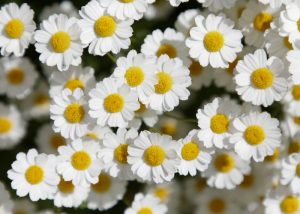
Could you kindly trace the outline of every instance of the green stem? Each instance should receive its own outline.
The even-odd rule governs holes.
[[[114,63],[116,63],[116,59],[115,58],[111,53],[107,53],[108,58]]]

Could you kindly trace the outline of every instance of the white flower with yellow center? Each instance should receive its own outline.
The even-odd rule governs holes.
[[[105,173],[101,173],[99,176],[98,182],[92,185],[91,186],[91,190],[88,197],[87,202],[87,206],[89,209],[102,211],[105,210],[109,209],[118,203],[118,201],[122,199],[126,191],[127,182],[125,181],[119,180],[118,178],[114,178]]]
[[[79,14],[77,9],[72,2],[72,1],[67,0],[59,3],[54,3],[49,6],[48,5],[43,7],[43,8],[39,15],[39,20],[42,21],[49,18],[49,16],[53,15],[54,14],[64,14],[68,16],[69,17],[74,17],[79,18]]]
[[[121,21],[117,17],[109,15],[107,9],[107,8],[102,7],[100,1],[92,0],[79,11],[80,15],[83,19],[79,22],[82,29],[82,32],[80,37],[83,44],[89,46],[88,50],[90,54],[103,56],[110,51],[115,54],[119,53],[121,49],[128,49],[130,45],[130,38],[133,34],[133,30],[131,26],[133,23],[132,19]]]
[[[252,157],[256,162],[260,162],[264,160],[266,156],[271,155],[275,152],[276,148],[280,147],[281,141],[281,132],[279,128],[279,122],[276,118],[271,118],[270,114],[266,112],[261,113],[255,112],[250,113],[235,119],[232,123],[233,128],[231,137],[229,138],[230,143],[234,144],[234,149],[241,158],[245,160],[250,160]]]
[[[91,184],[94,184],[98,182],[98,177],[100,173],[103,168],[103,163],[97,157],[97,153],[100,149],[100,144],[92,140],[84,140],[78,139],[74,141],[67,145],[59,147],[58,150],[59,154],[58,158],[59,162],[56,168],[58,173],[62,176],[65,181],[71,181],[75,185],[79,185],[87,187]]]
[[[223,13],[225,13],[228,18],[235,22],[235,26],[239,29],[240,29],[244,26],[240,26],[239,24],[239,20],[242,14],[242,13],[246,7],[248,0],[238,0],[232,8],[224,10]]]
[[[16,107],[12,105],[8,106],[4,105],[5,104],[0,103],[0,149],[7,149],[11,148],[20,142],[23,137],[24,137],[26,129],[26,123],[22,117],[21,113],[20,113]]]
[[[206,18],[199,14],[195,19],[196,26],[190,30],[190,37],[186,40],[186,44],[189,49],[189,55],[193,58],[198,60],[203,67],[210,65],[214,68],[227,68],[230,62],[232,62],[237,58],[237,53],[242,51],[243,46],[241,42],[243,36],[240,30],[233,29],[234,23],[230,20],[226,18],[222,15],[216,16],[213,14],[209,14]]]
[[[231,134],[229,128],[234,118],[239,115],[240,107],[232,100],[225,98],[224,99],[220,98],[216,98],[210,103],[204,105],[203,109],[199,109],[196,116],[198,120],[198,125],[200,129],[198,133],[198,137],[200,141],[204,143],[204,146],[209,148],[214,146],[218,148],[227,148],[229,144],[228,139]]]
[[[134,115],[134,111],[138,110],[139,108],[138,96],[136,92],[130,89],[130,87],[126,85],[121,82],[119,82],[112,78],[106,78],[97,84],[95,89],[92,89],[89,93],[90,98],[89,103],[89,113],[91,117],[97,119],[97,124],[101,126],[119,127],[123,128],[127,126],[129,121],[133,119]]]
[[[289,185],[293,193],[295,193],[299,194],[300,192],[300,154],[298,153],[294,153],[285,158],[282,162],[281,177],[281,184],[285,185]]]
[[[236,5],[235,4],[237,0],[206,0],[197,0],[198,2],[203,4],[203,7],[207,7],[208,9],[209,10],[213,12],[217,12],[223,9],[227,9],[231,8]]]
[[[141,52],[147,56],[154,56],[159,57],[163,55],[167,55],[172,59],[177,57],[181,59],[187,67],[190,63],[190,60],[188,54],[188,50],[184,43],[185,37],[182,32],[178,32],[171,28],[167,28],[164,32],[158,29],[153,31],[152,34],[148,35],[145,39],[143,44],[141,47]]]
[[[88,126],[88,130],[86,136],[84,136],[84,138],[91,139],[96,141],[100,141],[104,139],[105,135],[112,132],[111,128],[110,128],[106,126],[102,127],[103,126],[98,126],[98,125],[94,123],[90,123]]]
[[[198,15],[200,15],[200,10],[198,9],[189,9],[179,14],[174,25],[175,25],[176,30],[182,33],[187,37],[190,35],[190,29],[195,26],[195,17]]]
[[[244,176],[250,173],[251,168],[248,161],[243,160],[235,153],[231,151],[225,150],[216,151],[213,157],[212,161],[207,170],[202,173],[203,177],[207,178],[207,183],[210,187],[214,187],[220,189],[233,189],[237,186],[243,182]]]
[[[161,135],[156,133],[152,133],[148,131],[142,131],[137,139],[133,143],[128,146],[128,155],[127,160],[131,167],[132,172],[141,179],[145,181],[153,181],[156,183],[161,183],[165,181],[171,181],[173,178],[180,160],[176,151],[178,151],[179,145],[176,141],[173,141],[171,137],[166,135]]]
[[[49,92],[51,97],[53,97],[57,96],[57,94],[61,93],[62,90],[67,88],[73,91],[78,88],[82,89],[85,93],[86,94],[93,88],[94,88],[96,83],[94,73],[94,69],[91,67],[84,67],[84,68],[80,66],[72,66],[65,72],[56,71],[52,72],[50,79],[50,90]]]
[[[9,55],[12,53],[17,57],[23,56],[30,43],[33,43],[33,35],[36,28],[36,24],[33,20],[34,15],[34,11],[25,3],[19,7],[16,3],[10,3],[1,7],[0,14],[0,28],[1,30],[0,39],[1,55]]]
[[[3,183],[1,181],[0,184],[0,213],[7,214],[12,214],[12,211],[13,203],[10,197],[9,193],[6,189]]]
[[[119,129],[115,135],[113,132],[105,135],[102,145],[101,149],[98,153],[98,157],[104,162],[105,166],[105,170],[110,176],[115,177],[122,180],[133,180],[135,177],[131,170],[131,166],[129,165],[127,160],[128,156],[128,146],[130,146],[138,135],[138,133],[135,129],[131,129],[127,131],[126,129]]]
[[[43,200],[48,199],[56,192],[59,181],[59,177],[55,169],[57,159],[54,155],[38,154],[35,149],[30,149],[27,154],[21,152],[17,154],[16,159],[11,165],[12,169],[7,172],[8,178],[12,181],[11,185],[12,189],[16,190],[19,197],[23,197],[29,195],[30,199],[33,201]]]
[[[184,139],[179,140],[180,146],[178,150],[179,156],[181,160],[178,169],[179,174],[182,175],[187,176],[189,173],[191,176],[195,176],[197,172],[198,171],[202,172],[206,170],[212,158],[211,157],[212,150],[208,149],[204,146],[203,142],[199,141],[198,136],[197,138],[198,131],[194,129],[188,133],[187,137],[183,138]]]
[[[134,200],[132,203],[131,207],[127,208],[124,213],[125,214],[163,214],[167,213],[167,207],[165,204],[161,203],[160,202],[159,198],[156,197],[151,194],[144,195],[141,193],[137,193],[134,198]]]
[[[287,54],[287,59],[290,64],[289,65],[289,70],[288,68],[290,75],[291,73],[291,79],[294,84],[300,84],[300,71],[299,67],[300,65],[299,61],[300,59],[299,55],[300,51],[300,41],[297,41],[294,45],[294,50],[289,51]]]
[[[79,88],[75,89],[75,91],[72,91],[68,88],[63,90],[60,94],[58,94],[53,98],[53,102],[50,107],[50,117],[54,122],[53,128],[55,132],[59,132],[65,138],[69,139],[74,139],[85,136],[87,133],[87,129],[90,119],[88,114],[88,110],[86,98],[83,91]]]
[[[38,77],[37,72],[35,68],[31,62],[26,58],[5,57],[0,60],[0,94],[6,94],[10,98],[24,99],[31,92],[33,85],[34,87],[35,82]]]
[[[179,100],[187,100],[190,94],[189,90],[187,89],[191,84],[191,79],[189,75],[189,69],[184,65],[182,61],[178,58],[171,59],[167,55],[163,55],[157,59],[157,63],[156,74],[158,81],[155,87],[155,93],[151,95],[148,99],[147,105],[146,106],[154,110],[161,111],[159,112],[166,111],[172,111],[175,107],[179,105]]]
[[[288,88],[288,84],[286,76],[284,73],[284,64],[279,58],[275,57],[270,57],[268,60],[266,52],[262,49],[258,49],[252,54],[248,54],[241,60],[237,63],[234,79],[236,83],[236,91],[244,101],[249,102],[255,105],[262,105],[266,107],[270,105],[275,101],[280,101],[286,93]]]
[[[194,90],[199,90],[203,88],[203,87],[207,87],[210,86],[213,80],[214,71],[213,70],[210,66],[204,67],[202,67],[200,63],[196,60],[192,60],[192,62],[189,67],[190,75],[192,81],[192,85],[189,87]],[[220,78],[221,80],[221,77]],[[224,79],[223,80],[224,82]]]
[[[126,57],[122,57],[118,58],[117,62],[117,66],[114,71],[112,77],[115,77],[117,81],[119,81],[129,86],[133,90],[137,92],[139,100],[143,103],[146,103],[149,98],[155,91],[154,87],[158,80],[155,74],[156,70],[156,58],[152,56],[146,56],[140,53],[138,54],[135,50],[131,50]]]
[[[294,84],[290,81],[289,85],[289,89],[284,98],[282,101],[282,102],[284,105],[284,112],[286,112],[292,115],[296,116],[300,116],[300,84]]]
[[[77,66],[81,63],[81,56],[83,53],[83,46],[80,40],[81,30],[78,24],[78,20],[74,17],[69,18],[63,14],[53,14],[48,19],[43,21],[40,26],[40,30],[37,30],[34,37],[36,41],[35,46],[37,52],[40,53],[39,60],[49,66],[57,66],[59,71],[67,71],[70,65]]]

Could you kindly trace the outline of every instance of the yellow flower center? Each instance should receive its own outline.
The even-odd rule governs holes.
[[[268,156],[266,156],[265,161],[268,162],[275,162],[277,159],[278,161],[278,159],[280,155],[280,149],[278,148],[276,148],[273,154]]]
[[[251,81],[254,86],[259,89],[265,89],[270,87],[271,85],[272,87],[273,79],[273,75],[272,71],[266,68],[259,68],[252,73],[251,77]]]
[[[293,85],[292,89],[292,93],[294,100],[300,101],[300,85]]]
[[[49,103],[49,96],[45,94],[41,93],[40,93],[36,95],[34,99],[34,101],[33,101],[36,106],[41,106],[46,104]]]
[[[157,57],[158,57],[164,54],[168,55],[171,58],[176,58],[177,56],[177,51],[175,47],[173,45],[169,44],[162,44],[159,48],[156,53]]]
[[[89,168],[92,162],[90,155],[87,152],[83,151],[78,151],[73,154],[71,158],[71,163],[72,165],[75,169],[80,171],[85,170]]]
[[[53,50],[57,53],[63,53],[70,48],[71,44],[71,38],[69,34],[65,32],[61,31],[52,35],[50,43]]]
[[[300,126],[300,117],[294,117],[293,120],[296,125]]]
[[[210,211],[215,214],[219,213],[223,213],[224,212],[226,208],[226,204],[225,204],[224,200],[223,200],[220,198],[215,198],[211,200],[208,205]]]
[[[195,77],[201,75],[201,74],[203,70],[201,69],[203,69],[199,62],[197,61],[195,61],[193,60],[191,65],[189,67],[190,75],[191,77]]]
[[[299,211],[299,201],[298,197],[293,195],[290,195],[286,197],[281,201],[280,206],[281,210],[284,214],[288,214],[297,213],[295,212]]]
[[[300,163],[298,163],[296,167],[296,173],[299,178],[300,176]]]
[[[50,142],[49,142],[52,148],[56,150],[61,146],[65,145],[66,143],[65,139],[60,135],[58,134],[53,134],[51,138],[50,137]]]
[[[17,67],[12,69],[7,73],[7,80],[13,85],[19,85],[23,83],[25,76],[25,71],[20,68]]]
[[[64,112],[64,115],[66,119],[69,123],[78,123],[82,121],[84,119],[85,115],[85,110],[83,106],[79,104],[75,103],[68,105]]]
[[[10,119],[2,117],[0,117],[0,134],[6,134],[11,131],[12,127],[12,123]]]
[[[104,173],[101,173],[99,177],[99,179],[98,183],[92,185],[92,188],[95,192],[100,193],[105,193],[109,191],[112,184],[112,182],[110,176]]]
[[[94,30],[96,34],[100,37],[107,37],[112,36],[115,32],[117,27],[117,23],[114,19],[113,17],[109,16],[102,16],[95,22],[94,26]]]
[[[190,143],[185,144],[182,149],[181,151],[181,155],[183,159],[189,161],[193,160],[197,158],[200,152],[200,148],[199,147],[196,143],[192,142],[188,142]]]
[[[165,151],[163,150],[161,146],[155,145],[153,145],[149,147],[144,151],[144,156],[143,154],[146,163],[151,166],[153,167],[161,165],[164,161],[166,157]]]
[[[219,32],[215,31],[211,31],[206,34],[204,38],[204,45],[207,50],[207,51],[212,52],[217,52],[221,50],[224,45],[224,39],[223,35]]]
[[[290,143],[289,146],[288,150],[288,154],[297,153],[299,153],[300,151],[300,143],[296,141],[294,141]]]
[[[217,114],[211,118],[211,120],[210,127],[213,132],[217,134],[221,134],[226,132],[228,131],[229,123],[230,122],[227,116],[223,114]]]
[[[75,187],[72,183],[72,181],[65,181],[65,180],[61,178],[59,185],[58,183],[58,188],[60,191],[60,192],[68,194],[73,193]]]
[[[32,185],[36,185],[42,182],[44,178],[44,171],[40,166],[36,165],[33,165],[31,166],[27,169],[25,173],[25,177],[28,183]]]
[[[131,87],[136,87],[140,85],[144,80],[144,73],[142,69],[140,67],[132,66],[127,70],[125,74],[125,78],[127,82],[127,84]]]
[[[300,31],[300,19],[298,19],[297,24],[298,31]]]
[[[157,187],[154,191],[154,195],[159,198],[161,202],[162,202],[166,201],[169,195],[169,191],[165,188],[161,187]]]
[[[288,37],[284,37],[283,40],[284,44],[286,47],[287,48],[290,50],[294,49],[293,48],[292,44],[289,42],[289,38]]]
[[[217,156],[214,162],[214,165],[215,167],[219,172],[226,173],[230,171],[234,168],[235,164],[234,158],[228,154],[225,154],[225,153]]]
[[[92,132],[90,132],[85,135],[95,140],[99,139],[98,138],[96,134]]]
[[[65,88],[67,88],[71,90],[72,91],[73,91],[78,88],[82,89],[82,91],[85,87],[85,85],[81,80],[77,79],[70,79],[72,80],[68,80],[65,84]]]
[[[261,127],[257,125],[253,125],[248,127],[247,128],[244,133],[244,137],[247,143],[251,145],[258,145],[262,143],[264,141],[265,137],[265,133],[262,127]]]
[[[7,23],[5,27],[5,31],[8,37],[12,39],[16,39],[20,38],[23,34],[25,29],[24,23],[19,19],[13,19]]]
[[[153,214],[152,209],[147,207],[143,207],[145,208],[141,208],[137,213],[138,214]]]
[[[271,14],[267,12],[263,12],[261,13],[260,13],[255,17],[253,22],[254,26],[255,29],[262,32],[266,32],[264,31],[270,28],[271,21],[272,23],[273,18],[272,14]]]
[[[234,62],[229,63],[229,66],[226,70],[227,73],[232,76],[234,72],[234,68],[235,69],[237,64],[239,60],[239,58],[238,58],[233,61]]]
[[[147,110],[146,106],[142,103],[139,102],[140,106],[140,108],[139,109],[135,111],[135,113],[139,113],[139,114],[143,113]]]
[[[104,100],[104,107],[108,113],[114,113],[121,112],[124,106],[124,100],[122,96],[116,93],[115,93],[107,96]]]
[[[114,151],[114,157],[119,163],[123,164],[127,164],[128,148],[128,144],[120,144]]]
[[[254,182],[254,177],[251,175],[246,175],[245,174],[244,179],[240,185],[242,188],[249,188],[253,186]]]
[[[177,128],[175,123],[167,122],[166,123],[165,122],[161,128],[161,133],[164,134],[169,135],[174,137],[175,136],[177,132]]]
[[[126,3],[130,3],[136,1],[134,0],[120,0],[121,2]]]
[[[169,74],[165,72],[160,72],[158,73],[157,74],[158,82],[155,86],[155,92],[159,94],[164,94],[171,90],[173,85],[173,79],[170,74]]]

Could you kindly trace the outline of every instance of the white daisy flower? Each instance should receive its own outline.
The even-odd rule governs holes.
[[[211,157],[212,150],[205,148],[203,142],[199,141],[198,136],[197,138],[198,130],[193,129],[195,130],[190,131],[186,138],[182,138],[184,139],[179,140],[180,146],[178,150],[178,154],[181,160],[178,169],[179,174],[182,175],[187,176],[189,173],[192,177],[196,175],[197,171],[201,171],[201,172],[205,171],[210,163],[212,158]]]
[[[284,98],[282,101],[283,105],[284,103],[284,108],[283,110],[289,114],[296,116],[300,116],[300,85],[298,84],[294,84],[290,82],[289,85],[289,89]]]
[[[98,126],[97,124],[93,123],[91,125],[91,122],[88,126],[88,130],[86,136],[85,136],[82,138],[90,139],[94,140],[100,142],[98,141],[102,142],[106,134],[114,132],[110,128],[106,126],[102,127],[103,126]]]
[[[73,4],[72,1],[70,1],[66,0],[59,3],[54,3],[49,6],[46,6],[44,7],[39,15],[39,20],[42,21],[49,18],[51,15],[56,14],[64,14],[68,16],[69,17],[74,17],[79,18],[79,14],[78,11]]]
[[[13,213],[14,214],[19,214],[17,213],[26,214],[37,213],[36,207],[32,202],[27,199],[17,199],[19,200],[14,200]]]
[[[125,214],[139,214],[146,213],[165,214],[167,211],[167,206],[164,204],[160,203],[160,202],[159,198],[156,197],[151,194],[144,195],[141,193],[137,193],[134,198],[134,200],[132,203],[131,207],[127,208],[124,213]]]
[[[56,191],[56,186],[59,182],[59,177],[56,172],[55,168],[57,160],[54,155],[38,154],[35,149],[30,149],[27,154],[21,152],[17,154],[16,159],[11,165],[12,169],[9,170],[7,174],[9,179],[12,180],[11,185],[12,189],[16,190],[19,197],[23,197],[28,195],[32,201],[44,200],[50,198]]]
[[[102,6],[101,5],[100,1],[92,0],[79,11],[80,15],[83,19],[79,22],[82,29],[82,32],[80,37],[83,44],[87,46],[90,45],[88,50],[90,54],[103,56],[110,51],[115,54],[119,53],[121,49],[127,49],[130,45],[130,37],[132,36],[133,30],[131,26],[133,23],[132,19],[122,21],[115,17],[108,14],[107,9]]]
[[[255,105],[262,105],[266,107],[270,105],[275,101],[280,101],[283,97],[287,90],[287,80],[284,74],[284,64],[279,58],[275,57],[271,57],[267,60],[267,53],[262,49],[258,49],[252,54],[247,54],[243,59],[239,61],[236,67],[236,71],[234,79],[237,85],[236,90],[243,100],[247,102],[250,102]]]
[[[129,165],[127,160],[128,156],[128,146],[130,146],[138,135],[138,133],[135,129],[131,129],[127,131],[126,129],[118,129],[116,135],[112,132],[105,135],[101,149],[98,153],[98,157],[103,161],[105,165],[105,169],[111,177],[116,177],[122,180],[133,180],[135,177],[131,170],[131,166]]]
[[[227,9],[232,8],[237,0],[225,0],[227,1],[219,0],[197,0],[198,2],[203,4],[203,7],[207,7],[210,11],[215,12],[217,12],[223,9]]]
[[[292,137],[288,139],[290,140],[285,143],[288,144],[287,153],[289,155],[293,154],[294,153],[300,153],[300,132],[297,133]]]
[[[24,136],[25,135],[26,123],[23,119],[21,114],[16,107],[12,105],[8,106],[4,105],[5,104],[0,103],[0,149],[8,149],[14,146],[19,143]]]
[[[43,21],[40,26],[41,29],[36,31],[34,37],[36,41],[35,45],[36,51],[40,54],[39,58],[41,62],[46,64],[49,66],[57,66],[59,71],[67,71],[70,65],[77,66],[81,63],[81,56],[83,53],[83,46],[80,40],[81,29],[78,24],[78,20],[74,17],[69,18],[63,14],[53,14],[48,19]]]
[[[136,92],[130,89],[130,87],[112,78],[106,78],[97,84],[95,89],[92,89],[89,94],[90,98],[89,103],[89,113],[91,117],[97,119],[97,124],[101,126],[105,126],[107,125],[111,127],[118,127],[123,128],[127,126],[129,121],[133,119],[134,115],[134,111],[138,110],[139,107],[138,96]]]
[[[195,26],[195,17],[199,15],[203,11],[201,11],[198,9],[190,9],[183,12],[178,15],[176,21],[174,25],[175,25],[176,30],[182,33],[187,37],[188,37],[190,33],[190,29]]]
[[[294,44],[294,47],[295,49],[288,52],[286,57],[289,63],[290,63],[289,68],[289,72],[291,75],[292,82],[295,84],[300,84],[300,71],[299,67],[300,65],[299,60],[300,60],[299,56],[300,50],[300,40]]]
[[[33,20],[34,15],[34,11],[30,8],[28,4],[24,3],[20,7],[15,3],[10,3],[1,7],[0,14],[0,26],[1,30],[0,39],[1,54],[6,56],[12,53],[17,57],[23,56],[30,43],[33,43],[33,34],[36,28],[36,24]]]
[[[218,16],[212,15],[214,14],[209,14],[206,18],[200,15],[195,18],[196,26],[190,30],[190,37],[186,40],[186,44],[189,49],[189,55],[193,58],[199,60],[200,64],[204,67],[210,65],[214,68],[226,68],[230,65],[228,63],[232,62],[237,58],[237,53],[242,51],[243,46],[241,42],[243,35],[239,30],[233,29],[234,23],[230,20],[226,18],[222,15]]]
[[[213,146],[220,148],[227,148],[229,144],[228,139],[232,133],[229,132],[229,128],[232,123],[232,121],[235,117],[239,115],[240,111],[240,107],[233,101],[229,99],[216,98],[210,103],[204,105],[203,109],[199,109],[196,116],[198,120],[198,125],[200,128],[198,135],[199,140],[204,143],[204,146],[209,148]]]
[[[289,185],[293,193],[300,193],[300,154],[298,153],[294,153],[296,154],[292,154],[287,157],[282,161],[281,178],[281,184],[285,185]]]
[[[207,183],[210,187],[214,187],[220,189],[234,189],[237,185],[241,184],[243,180],[245,175],[249,173],[251,169],[248,161],[242,160],[238,155],[231,151],[224,150],[216,151],[216,154],[213,155],[212,163],[207,170],[202,173],[203,177],[207,178]]]
[[[206,87],[210,86],[213,80],[213,76],[214,72],[212,68],[210,66],[204,67],[202,67],[200,63],[198,61],[194,60],[192,60],[192,62],[190,66],[189,65],[190,76],[192,81],[192,85],[189,87],[194,90],[199,90],[203,88],[201,87]],[[223,81],[225,80],[222,77]]]
[[[12,211],[13,203],[10,197],[9,193],[6,189],[3,183],[1,181],[0,184],[0,213],[7,214],[12,214]]]
[[[88,141],[89,140],[83,141],[80,139],[78,139],[73,141],[69,144],[58,148],[58,152],[59,154],[58,159],[59,161],[56,168],[58,173],[62,176],[65,181],[71,181],[75,185],[79,185],[87,187],[91,184],[94,184],[98,182],[98,177],[100,173],[103,168],[103,163],[97,157],[97,153],[100,148],[100,144],[92,140]]]
[[[91,190],[88,197],[87,202],[87,206],[89,209],[102,211],[105,210],[109,209],[115,205],[116,205],[118,201],[122,199],[126,191],[127,182],[109,176],[109,175],[105,173],[101,173],[99,176],[99,181],[95,184],[91,185]]]
[[[237,29],[242,29],[240,28],[244,27],[239,25],[239,20],[244,10],[245,9],[248,2],[248,0],[238,0],[233,7],[229,9],[225,9],[225,11],[223,11],[229,19],[230,19],[235,22],[235,26],[239,28]]]
[[[70,139],[68,138],[75,139],[86,135],[88,130],[87,128],[90,121],[90,118],[88,114],[87,103],[86,98],[83,91],[79,88],[72,92],[71,90],[67,88],[53,98],[53,102],[50,107],[50,117],[54,122],[53,128],[55,132],[59,132],[65,138]]]
[[[292,114],[286,113],[285,116],[284,121],[282,121],[280,125],[283,130],[283,134],[288,137],[294,137],[300,130],[300,116],[290,115]]]
[[[139,100],[143,103],[146,103],[149,98],[154,92],[154,85],[157,84],[157,78],[155,74],[156,70],[157,70],[156,65],[156,58],[151,56],[146,56],[143,54],[138,54],[135,50],[131,50],[126,57],[119,57],[116,63],[117,65],[112,75],[114,77],[119,81],[129,86],[133,90],[137,92]]]
[[[33,64],[26,58],[5,57],[5,58],[0,59],[0,94],[6,94],[10,98],[24,99],[31,92],[33,85],[34,87],[35,82],[38,77],[37,72]]]
[[[132,172],[136,175],[141,179],[145,181],[153,181],[156,183],[161,183],[164,181],[169,181],[173,178],[180,160],[176,152],[179,148],[179,144],[175,141],[173,141],[171,137],[166,135],[161,135],[156,133],[152,133],[148,131],[142,131],[137,139],[133,143],[128,146],[128,155],[127,160],[131,167]]]

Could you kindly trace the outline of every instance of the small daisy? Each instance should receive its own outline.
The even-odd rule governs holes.
[[[288,155],[296,153],[300,153],[300,132],[299,132],[297,133],[293,136],[293,137],[289,139],[290,140],[285,143],[288,144],[287,153]]]
[[[97,124],[93,123],[91,125],[91,122],[88,126],[88,130],[86,136],[83,137],[86,137],[88,139],[92,139],[98,141],[98,142],[103,140],[106,134],[114,132],[110,128],[106,126],[102,127],[103,126],[98,126]]]
[[[28,58],[5,57],[5,58],[0,59],[0,94],[6,94],[10,98],[24,99],[31,91],[33,87],[38,76],[34,66],[29,60]]]
[[[33,43],[33,35],[36,28],[36,24],[33,20],[34,15],[34,11],[30,8],[28,4],[24,3],[20,7],[15,3],[10,3],[1,7],[0,12],[0,26],[1,30],[0,39],[1,54],[6,56],[12,53],[18,57],[23,56],[30,43]]]
[[[105,210],[109,209],[115,205],[116,205],[118,201],[122,199],[126,191],[127,182],[111,177],[107,174],[102,172],[99,176],[99,181],[95,184],[91,185],[91,190],[87,200],[87,206],[89,209],[102,211]]]
[[[124,213],[125,214],[142,214],[146,213],[165,214],[167,211],[167,206],[164,204],[160,203],[160,202],[159,198],[156,197],[151,194],[144,195],[141,193],[137,193],[134,198],[134,200],[132,203],[131,207],[126,209]]]
[[[133,143],[128,146],[128,155],[127,160],[131,167],[132,172],[136,175],[141,179],[145,181],[153,181],[156,183],[161,183],[165,181],[169,181],[173,178],[180,160],[176,152],[178,151],[179,145],[176,141],[173,141],[171,137],[166,135],[161,135],[156,133],[152,133],[148,131],[142,131],[137,139]]]
[[[242,29],[240,28],[244,27],[239,25],[239,20],[244,10],[245,9],[248,2],[248,0],[238,0],[237,2],[236,0],[235,6],[229,9],[225,9],[227,10],[223,11],[224,12],[228,18],[235,22],[235,26],[239,27],[238,28],[238,29]]]
[[[288,84],[286,77],[284,75],[284,64],[279,58],[275,57],[271,57],[267,60],[267,53],[262,49],[258,49],[252,54],[247,54],[243,59],[239,61],[236,67],[236,71],[234,79],[237,85],[236,90],[243,100],[247,102],[250,102],[255,105],[262,105],[266,107],[270,105],[275,101],[278,101],[282,99],[288,88],[287,86]]]
[[[190,76],[192,81],[192,85],[189,87],[194,90],[199,90],[203,88],[201,87],[207,87],[211,85],[213,78],[214,71],[213,70],[210,66],[204,67],[202,67],[200,63],[198,61],[194,60],[192,60],[192,62],[190,66],[189,65]],[[219,78],[223,81],[225,80],[223,78]],[[230,68],[230,65],[229,66]]]
[[[70,1],[66,0],[59,3],[55,3],[49,6],[44,6],[39,16],[39,20],[42,21],[49,18],[51,15],[56,14],[64,14],[68,16],[69,17],[74,17],[79,18],[79,14],[78,11],[73,4],[72,1]]]
[[[294,137],[300,130],[300,116],[290,115],[292,114],[286,113],[285,116],[284,121],[280,122],[282,123],[280,124],[283,130],[283,134],[286,136],[290,137]]]
[[[88,50],[90,54],[103,56],[110,51],[115,54],[119,53],[121,49],[127,49],[130,45],[130,38],[133,34],[133,30],[131,26],[133,24],[133,20],[130,19],[122,21],[115,17],[108,14],[107,9],[102,6],[100,2],[101,1],[93,0],[79,10],[80,16],[84,19],[80,20],[80,25],[82,29],[82,32],[80,37],[83,44],[89,46]],[[111,1],[104,1],[107,2],[113,2]],[[112,1],[116,3],[116,0]],[[134,0],[139,1],[141,0]]]
[[[21,152],[17,154],[16,159],[11,165],[12,169],[7,172],[8,178],[12,181],[11,185],[12,189],[16,190],[19,197],[23,197],[28,195],[32,201],[44,200],[50,198],[56,191],[56,186],[59,182],[59,177],[56,172],[55,168],[57,160],[54,155],[38,154],[35,149],[30,149],[27,154]]]
[[[175,25],[176,30],[182,33],[187,37],[190,35],[190,29],[195,26],[195,17],[199,15],[201,13],[199,9],[190,9],[180,13],[177,17],[177,19],[174,25]]]
[[[300,154],[295,153],[290,155],[286,158],[284,159],[282,163],[281,176],[281,184],[285,185],[289,185],[293,193],[300,193]]]
[[[283,110],[291,115],[300,116],[300,86],[299,84],[295,84],[289,83],[289,88],[288,93],[287,93],[282,101],[284,105],[285,108]]]
[[[9,193],[6,189],[3,183],[1,181],[0,183],[0,213],[7,214],[12,214],[12,210],[13,204],[12,199],[11,201]]]
[[[91,117],[97,119],[97,124],[101,126],[105,126],[107,125],[111,127],[118,127],[123,128],[127,126],[129,121],[133,119],[134,115],[134,111],[138,110],[139,108],[138,96],[136,92],[130,89],[130,87],[126,85],[121,82],[117,82],[114,78],[106,78],[97,84],[95,88],[91,90],[89,94],[90,98],[89,103],[90,110],[89,113]]]
[[[189,55],[193,58],[199,60],[200,64],[204,67],[210,65],[214,68],[226,68],[230,65],[228,63],[232,62],[237,58],[237,53],[242,51],[243,46],[241,42],[243,35],[239,30],[233,29],[234,25],[232,21],[228,19],[223,16],[216,16],[211,14],[206,17],[199,15],[195,18],[196,26],[192,28],[190,32],[190,37],[186,41],[186,45],[190,48]]]
[[[87,129],[88,123],[90,119],[88,113],[86,98],[84,95],[83,91],[79,88],[72,92],[71,90],[67,88],[53,98],[53,102],[50,107],[50,117],[54,122],[53,128],[55,132],[59,132],[65,138],[70,139],[68,138],[74,139],[87,135]]]
[[[299,61],[300,59],[299,55],[300,51],[300,41],[295,43],[295,50],[292,50],[287,53],[287,59],[290,64],[289,68],[289,72],[291,75],[292,82],[295,84],[300,84],[300,71],[299,67],[300,65]]]
[[[208,166],[211,161],[211,155],[212,151],[204,147],[203,142],[200,142],[197,136],[198,132],[198,131],[194,129],[194,130],[190,131],[188,135],[184,138],[180,140],[179,139],[180,147],[178,150],[179,156],[181,160],[178,169],[179,174],[182,175],[187,176],[189,173],[192,177],[196,175],[197,171],[201,171],[201,172],[205,171],[208,167]]]
[[[217,12],[223,9],[227,9],[232,8],[237,0],[225,0],[227,1],[219,0],[197,0],[198,2],[203,4],[203,7],[207,7],[210,11],[215,12]]]
[[[83,45],[81,44],[80,37],[81,30],[78,24],[78,20],[74,17],[69,18],[63,14],[53,14],[48,19],[43,21],[40,26],[41,29],[36,31],[34,37],[36,41],[35,46],[37,52],[41,54],[39,58],[41,62],[46,64],[49,66],[57,66],[58,70],[63,71],[67,71],[70,65],[77,66],[81,63],[81,56],[83,53]]]

